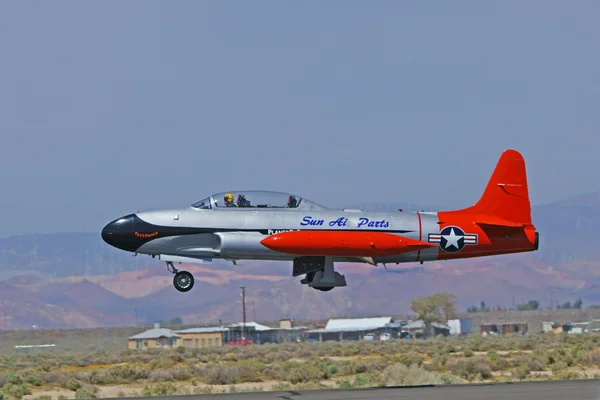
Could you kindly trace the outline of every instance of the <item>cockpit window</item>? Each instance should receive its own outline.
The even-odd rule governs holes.
[[[199,201],[193,204],[192,205],[191,207],[198,209],[209,209],[213,208],[211,206],[210,198],[206,198],[204,199]]]
[[[245,192],[225,192],[213,195],[216,207],[223,208],[296,208],[300,205],[302,198],[291,194],[275,192],[251,191]]]

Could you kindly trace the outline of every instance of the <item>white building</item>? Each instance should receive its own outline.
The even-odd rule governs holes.
[[[374,333],[378,334],[380,329],[384,329],[386,325],[393,322],[392,317],[375,317],[371,318],[336,319],[330,319],[324,329],[316,329],[305,331],[310,339],[321,341],[334,340],[362,340],[365,334],[370,333]]]

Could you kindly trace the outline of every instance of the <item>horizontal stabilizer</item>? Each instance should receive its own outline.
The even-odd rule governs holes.
[[[264,246],[272,250],[287,254],[313,256],[364,257],[363,258],[394,255],[436,246],[437,245],[385,232],[335,231],[307,231],[295,231],[283,232],[269,236],[261,241]]]

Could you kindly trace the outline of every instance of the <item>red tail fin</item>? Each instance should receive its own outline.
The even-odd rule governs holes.
[[[464,211],[481,214],[492,217],[493,221],[480,221],[486,223],[504,225],[512,224],[517,225],[531,225],[531,209],[529,196],[525,162],[523,156],[516,150],[509,149],[504,151],[501,156],[482,196],[478,202]]]

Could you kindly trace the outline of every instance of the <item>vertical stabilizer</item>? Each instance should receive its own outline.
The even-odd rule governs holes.
[[[529,196],[525,161],[522,155],[516,150],[509,149],[503,152],[479,201],[472,206],[462,211],[491,217],[489,222],[493,225],[494,221],[509,223],[513,225],[531,225],[531,209]]]

